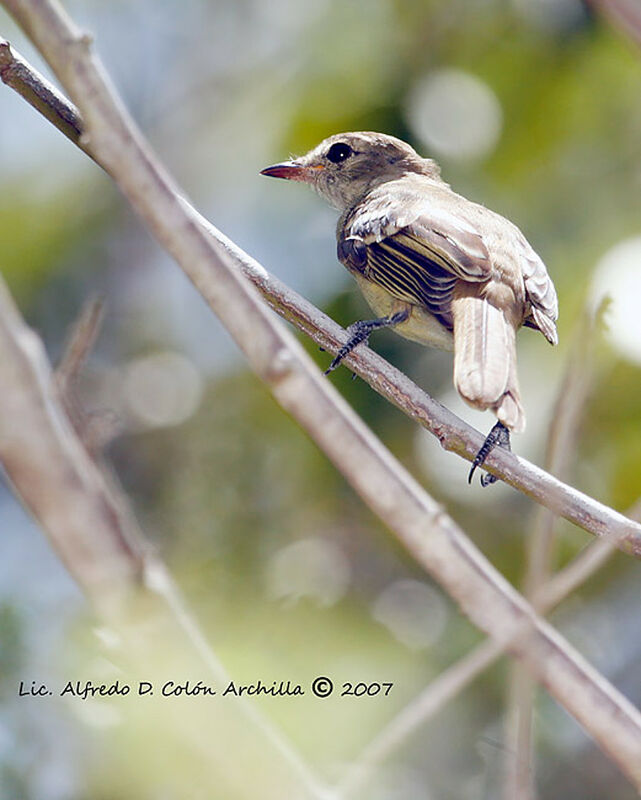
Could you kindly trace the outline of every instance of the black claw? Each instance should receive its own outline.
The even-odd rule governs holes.
[[[343,352],[344,347],[340,349],[336,357],[331,361],[329,367],[324,371],[324,375],[328,375],[337,368],[340,364],[342,360],[350,351]]]
[[[468,477],[468,483],[471,484],[474,473],[477,467],[482,466],[484,462],[494,447],[499,446],[510,451],[510,440],[509,429],[499,421],[493,427],[489,433],[474,459]],[[485,487],[497,482],[498,478],[488,473],[481,477],[481,485]]]
[[[335,357],[323,374],[327,375],[338,367],[343,359],[359,344],[367,341],[372,329],[372,323],[378,320],[369,322],[365,321],[357,322],[347,328],[350,337],[346,343],[342,346]]]
[[[372,320],[357,321],[347,328],[349,339],[340,349],[323,374],[327,375],[338,367],[343,359],[359,344],[368,342],[369,336],[373,331],[379,328],[394,326],[406,320],[408,316],[408,312],[404,310],[387,317],[384,317]]]

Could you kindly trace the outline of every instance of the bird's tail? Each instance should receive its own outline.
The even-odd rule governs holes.
[[[482,410],[491,409],[505,426],[512,431],[521,432],[525,427],[525,415],[519,392],[516,363],[516,332],[520,324],[516,301],[509,287],[499,283],[475,284],[461,282],[455,289],[452,305],[454,332],[454,383],[459,393],[468,404]]]

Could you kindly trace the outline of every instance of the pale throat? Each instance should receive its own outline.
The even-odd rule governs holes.
[[[349,181],[332,176],[325,180],[321,180],[313,184],[314,190],[321,196],[334,208],[341,212],[351,209],[375,188],[401,176],[404,172],[400,171],[398,175],[373,175],[368,179],[353,180]]]

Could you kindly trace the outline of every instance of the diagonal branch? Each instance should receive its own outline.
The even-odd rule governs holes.
[[[497,447],[490,455],[485,465],[488,470],[551,511],[596,536],[614,534],[619,548],[641,558],[641,526],[519,457]],[[406,376],[362,344],[345,359],[346,364],[375,390],[438,438],[443,448],[469,460],[473,459],[484,439],[481,434],[429,396]],[[344,330],[308,301],[273,276],[194,209],[186,200],[182,199],[185,212],[194,224],[200,225],[226,253],[233,263],[254,285],[273,310],[300,329],[327,351],[336,352],[345,343],[347,336]],[[19,56],[7,42],[0,39],[0,77],[42,113],[72,141],[108,172],[109,168],[99,155],[88,148],[82,118],[77,109],[46,81],[40,91],[33,90],[43,78]]]
[[[390,758],[415,731],[430,721],[446,704],[450,702],[505,653],[505,648],[492,641],[485,641],[449,667],[434,680],[413,700],[393,718],[389,724],[369,743],[358,760],[346,773],[337,788],[341,798],[354,797],[366,783],[377,765]],[[616,551],[616,543],[605,537],[593,542],[565,567],[532,592],[531,602],[540,614],[547,614],[599,570]],[[576,339],[577,359],[570,360],[564,385],[570,384],[578,396],[569,403],[565,399],[565,392],[560,393],[557,405],[563,416],[575,417],[574,413],[585,387],[584,363],[591,340],[582,326]],[[641,520],[641,499],[625,513],[633,520]],[[579,381],[575,382],[574,374],[577,367]],[[576,420],[568,428],[575,429]],[[560,428],[557,420],[553,428]]]
[[[56,3],[45,0],[4,0],[4,5],[26,29],[80,109],[86,126],[86,145],[106,169],[154,235],[185,271],[242,349],[255,373],[266,383],[279,403],[303,426],[366,502],[418,561],[443,586],[472,621],[524,661],[559,702],[576,717],[640,790],[641,786],[641,714],[573,649],[553,628],[535,615],[532,609],[479,552],[442,508],[434,501],[380,443],[320,373],[290,333],[269,312],[256,291],[234,265],[227,252],[205,231],[199,219],[180,197],[114,93],[97,58],[91,52],[90,43]],[[512,641],[512,634],[522,626],[527,626],[528,634]],[[615,527],[632,532],[626,521]]]
[[[80,438],[92,455],[94,450],[89,432],[88,422],[76,395],[76,384],[80,373],[86,362],[99,334],[103,317],[103,302],[94,296],[86,301],[70,332],[63,353],[53,375],[61,403]]]
[[[574,333],[564,373],[552,411],[546,447],[545,466],[549,472],[560,477],[565,477],[576,449],[580,421],[593,377],[592,355],[596,344],[596,335],[600,311],[593,313],[586,308]],[[537,687],[530,674],[518,664],[512,664],[510,672],[505,730],[506,737],[503,797],[507,800],[533,800],[536,796],[535,771],[535,754],[533,742],[534,706],[537,694]],[[550,579],[553,558],[557,517],[549,509],[539,508],[530,534],[527,539],[527,565],[524,583],[524,596],[533,603],[537,593]]]
[[[0,460],[18,495],[48,535],[54,549],[100,616],[121,633],[131,626],[130,611],[144,600],[148,620],[162,629],[167,646],[180,653],[189,652],[192,662],[221,687],[229,682],[229,677],[192,619],[163,563],[152,553],[124,499],[113,488],[89,456],[66,415],[41,340],[26,325],[0,279]],[[209,713],[198,728],[198,737],[209,743],[205,756],[208,764],[213,762],[230,787],[240,791],[239,797],[252,797],[237,769],[224,755],[224,746],[235,745],[252,761],[259,759],[263,776],[269,776],[269,800],[281,797],[298,797],[308,800],[331,800],[327,793],[280,734],[242,697],[225,706],[225,730]],[[139,653],[151,637],[138,628],[127,636],[126,658],[142,661],[150,655]],[[144,664],[148,675],[151,665]]]
[[[343,799],[356,796],[366,784],[375,768],[390,757],[421,727],[429,721],[505,653],[505,645],[492,640],[486,640],[446,669],[436,678],[413,700],[394,717],[391,721],[367,746],[357,761],[347,772],[337,786],[337,794]],[[601,568],[616,550],[615,544],[605,537],[589,544],[585,550],[537,591],[532,602],[539,613],[546,614],[553,609]],[[632,519],[641,519],[641,500],[627,512]]]
[[[629,37],[638,45],[641,45],[641,8],[637,0],[587,0],[593,5],[611,22],[613,26],[618,28]]]
[[[99,334],[102,323],[104,309],[102,300],[94,297],[89,299],[82,308],[79,317],[74,324],[69,334],[64,351],[56,368],[55,375],[58,390],[63,396],[73,391],[73,386],[86,362]]]

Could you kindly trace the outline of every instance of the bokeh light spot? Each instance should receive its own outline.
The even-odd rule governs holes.
[[[375,619],[386,627],[395,638],[409,648],[417,650],[426,648],[434,643],[443,633],[448,617],[447,606],[441,594],[426,583],[410,579],[402,579],[393,582],[383,590],[374,603],[372,612]]]
[[[347,558],[339,547],[331,541],[317,537],[313,537],[295,542],[277,551],[268,562],[266,569],[266,585],[269,596],[275,599],[296,602],[302,598],[308,598],[323,607],[330,606],[340,600],[347,590],[350,581],[351,571]]]
[[[488,156],[496,147],[501,133],[503,116],[500,103],[493,91],[485,82],[470,73],[457,69],[448,68],[432,72],[417,83],[409,93],[406,104],[405,115],[409,126],[413,133],[428,149],[427,155],[443,156],[453,160],[478,160]]]
[[[174,426],[182,423],[194,414],[200,403],[203,391],[203,383],[199,373],[191,361],[177,353],[166,351],[139,358],[129,363],[125,369],[122,389],[125,406],[135,422],[149,428]]]
[[[639,300],[641,296],[641,235],[621,241],[605,253],[597,265],[593,276],[590,294],[595,306],[599,305],[607,295],[613,300],[606,316],[609,337],[613,345],[627,358],[637,364],[641,364],[641,316],[639,312]]]

